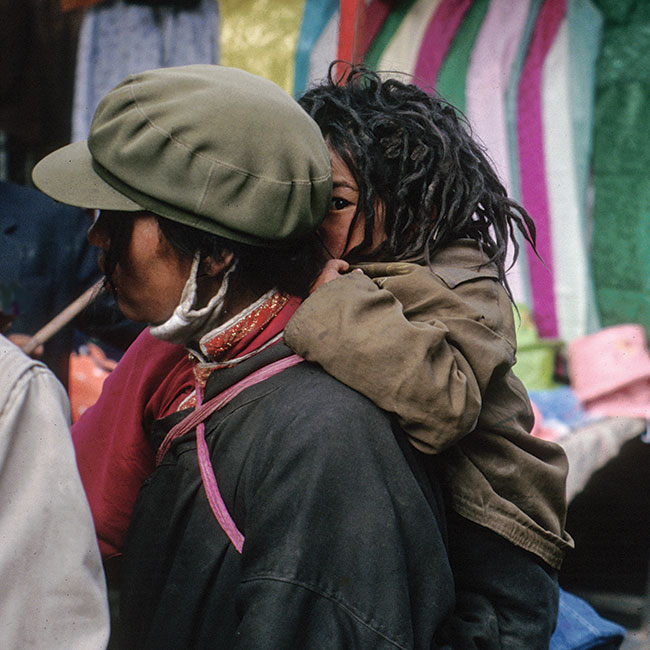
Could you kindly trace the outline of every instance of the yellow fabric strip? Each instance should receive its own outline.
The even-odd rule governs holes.
[[[220,55],[219,62],[223,65],[240,68],[273,81],[289,93],[293,94],[294,71],[296,50],[304,8],[305,0],[218,0],[220,20]]]

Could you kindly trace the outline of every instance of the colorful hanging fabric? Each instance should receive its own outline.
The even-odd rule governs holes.
[[[530,3],[526,0],[513,3],[509,0],[492,0],[479,32],[471,55],[466,82],[467,116],[474,133],[484,145],[509,194],[511,188],[506,109],[506,95],[512,66],[523,36]],[[516,304],[530,305],[527,277],[526,250],[520,247],[519,263],[512,268],[507,276]],[[511,266],[514,252],[510,247],[507,267]]]
[[[378,69],[379,62],[383,53],[401,24],[414,4],[416,0],[404,0],[395,6],[391,10],[365,55],[364,62],[371,69]]]
[[[326,76],[331,62],[335,60],[337,55],[338,41],[339,17],[338,7],[326,24],[310,53],[309,64],[309,83],[322,81]]]
[[[408,75],[412,74],[415,69],[422,42],[427,26],[439,4],[440,0],[416,0],[394,33],[391,39],[387,44],[377,64],[377,69],[381,70],[402,72]]]
[[[354,63],[359,63],[361,60],[362,37],[361,32],[363,26],[365,5],[364,0],[340,0],[339,12],[340,16],[338,45],[337,52],[337,59],[347,62]]]
[[[293,93],[295,71],[294,64],[305,4],[305,0],[219,0],[220,28],[220,64],[243,69],[273,81],[288,92]]]
[[[465,15],[471,4],[471,0],[442,0],[436,10],[428,24],[421,45],[420,51],[415,68],[415,82],[423,88],[427,89],[435,86],[440,68],[454,37],[460,26]]]
[[[79,38],[72,124],[73,141],[85,139],[98,102],[106,93],[130,74],[152,68],[199,63],[216,63],[216,36],[218,21],[217,7],[214,0],[203,0],[199,9],[179,11],[178,9],[129,5],[121,1],[97,5],[85,13]]]
[[[554,284],[554,262],[552,250],[549,207],[544,163],[541,89],[543,64],[554,40],[566,11],[566,0],[546,0],[540,10],[522,72],[518,92],[518,111],[517,115],[522,203],[534,219],[537,230],[537,249],[543,261],[534,256],[529,256],[529,268],[532,293],[533,314],[541,337],[557,338],[558,330]]]
[[[436,82],[436,88],[441,95],[461,111],[465,113],[466,99],[465,84],[471,53],[480,28],[488,8],[489,0],[474,0],[466,13],[456,33],[440,68]]]
[[[512,64],[505,101],[506,105],[506,116],[510,178],[510,193],[516,201],[521,202],[521,188],[519,170],[519,157],[517,127],[517,110],[518,88],[523,66],[535,25],[543,0],[530,0],[528,12],[518,48]]]
[[[585,178],[578,179],[578,170],[586,170],[590,155],[590,138],[589,107],[593,106],[593,85],[595,60],[598,50],[601,16],[588,0],[572,0],[543,66],[542,85],[542,109],[545,171],[548,194],[556,308],[560,338],[567,342],[596,330],[599,325],[596,312],[589,257],[585,212],[587,199]]]
[[[509,192],[511,188],[506,121],[505,99],[513,63],[521,42],[530,4],[529,0],[520,0],[516,3],[506,0],[492,0],[472,51],[466,81],[466,108],[467,116],[475,133],[485,145],[501,179]]]
[[[297,99],[306,89],[310,78],[310,59],[312,51],[329,22],[336,13],[338,6],[338,0],[306,0],[296,49],[295,66],[293,88],[294,95]]]
[[[650,337],[650,202],[650,148],[648,144],[648,128],[650,117],[650,4],[636,0],[599,0],[598,5],[605,17],[602,45],[597,65],[597,89],[594,128],[593,165],[594,202],[593,211],[593,258],[594,278],[601,317],[604,325],[632,322],[642,324]]]
[[[519,170],[519,157],[517,127],[517,105],[518,87],[523,66],[535,25],[543,0],[529,0],[527,16],[511,68],[505,98],[505,109],[510,183],[509,192],[513,199],[521,204],[521,190]],[[519,232],[515,233],[520,247],[520,254],[517,265],[520,270],[525,292],[525,298],[523,304],[529,314],[533,310],[530,282],[530,273],[528,261],[528,257],[536,255],[527,245]]]
[[[393,6],[391,0],[370,0],[366,8],[362,33],[363,38],[361,52],[364,60],[372,43],[376,37],[388,16]]]

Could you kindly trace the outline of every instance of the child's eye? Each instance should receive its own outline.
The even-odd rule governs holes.
[[[342,210],[352,204],[350,202],[340,197],[332,197],[331,202],[331,208],[336,211]]]

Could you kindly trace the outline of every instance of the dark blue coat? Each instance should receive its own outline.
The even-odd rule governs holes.
[[[86,236],[90,221],[84,210],[56,202],[36,189],[0,181],[0,303],[3,310],[15,313],[16,317],[8,334],[14,332],[32,335],[102,276],[97,264],[97,249],[88,243]],[[107,297],[101,300],[99,305],[92,306],[73,324],[85,333],[107,340],[121,349],[127,346],[140,329],[129,323],[119,314],[112,300]],[[67,380],[67,362],[74,343],[74,328],[71,324],[46,342],[44,360],[65,384]]]
[[[245,540],[241,556],[216,521],[206,499],[197,462],[194,431],[178,439],[140,491],[125,549],[120,617],[123,648],[240,650],[321,649],[431,649],[437,628],[453,606],[454,588],[443,536],[444,518],[438,498],[427,499],[406,458],[410,453],[403,433],[392,424],[390,417],[365,398],[305,361],[245,390],[206,422],[206,438],[219,487],[226,505]],[[206,391],[206,399],[218,393],[284,349],[280,343],[239,365],[212,373]],[[156,443],[179,416],[165,418],[154,436]]]

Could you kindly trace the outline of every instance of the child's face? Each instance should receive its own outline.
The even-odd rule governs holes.
[[[340,258],[363,241],[365,221],[364,217],[361,213],[350,232],[350,228],[356,211],[359,198],[359,190],[353,175],[347,166],[332,148],[328,146],[330,152],[332,171],[333,189],[330,208],[321,226],[321,233],[325,246],[333,258]],[[377,210],[376,215],[375,230],[372,243],[368,250],[372,250],[386,239],[386,235],[384,231],[381,210]]]

